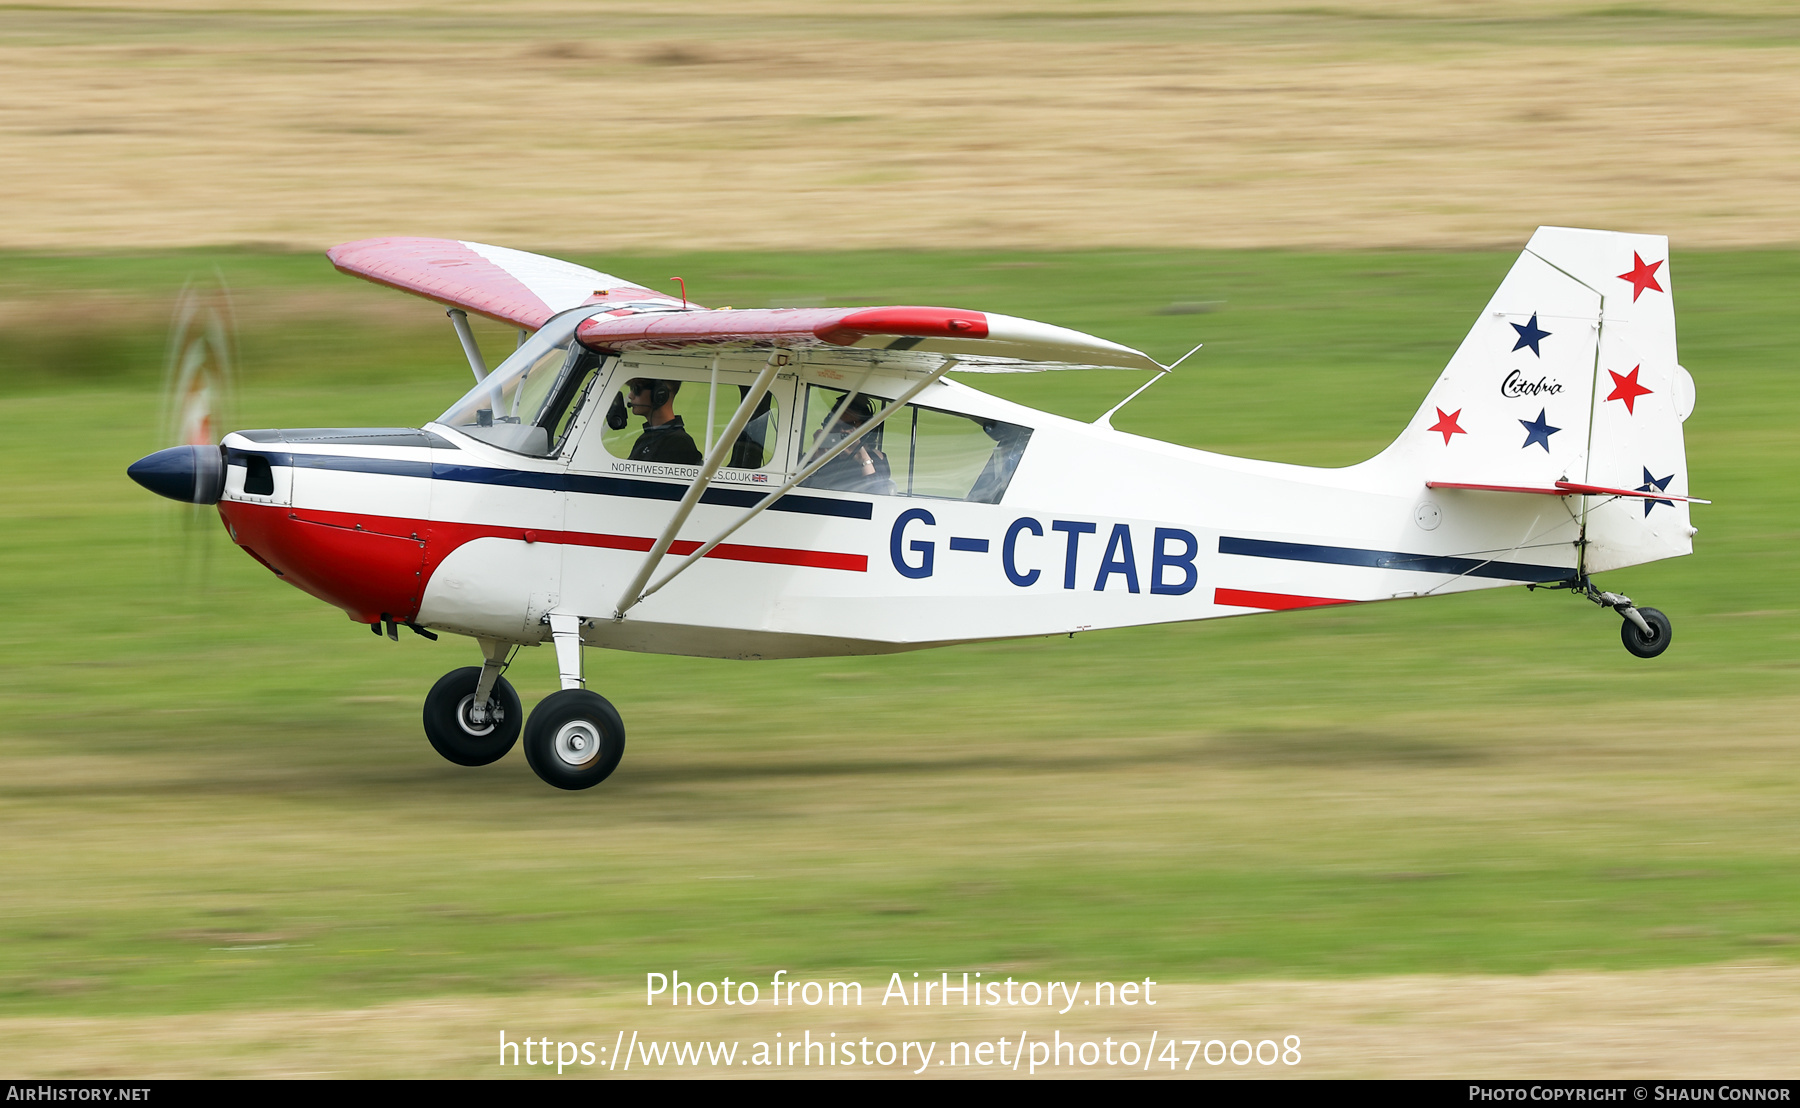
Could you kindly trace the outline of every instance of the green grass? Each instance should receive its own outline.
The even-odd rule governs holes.
[[[291,588],[123,478],[125,464],[154,447],[163,317],[186,275],[218,266],[238,295],[243,327],[239,426],[419,423],[455,399],[467,374],[438,310],[334,275],[320,258],[235,252],[103,258],[0,256],[0,298],[27,305],[0,324],[0,466],[0,673],[1,1013],[153,1013],[236,1006],[357,1005],[397,998],[633,983],[647,970],[765,975],[777,968],[862,974],[990,968],[1091,979],[1631,968],[1794,956],[1800,949],[1800,761],[1793,723],[1800,656],[1794,294],[1800,253],[1771,251],[1675,256],[1682,357],[1700,386],[1687,440],[1700,528],[1697,556],[1616,574],[1605,582],[1671,613],[1676,643],[1654,663],[1625,655],[1612,617],[1565,597],[1504,592],[863,659],[751,664],[594,653],[589,675],[623,712],[631,737],[623,767],[599,790],[563,795],[537,783],[517,752],[485,771],[448,766],[422,740],[417,703],[438,674],[474,659],[464,640],[386,642]],[[1501,254],[1095,253],[694,255],[582,260],[651,285],[678,272],[705,304],[924,301],[1016,313],[1090,330],[1168,357],[1203,339],[1208,348],[1118,417],[1120,428],[1213,449],[1333,466],[1365,458],[1399,430],[1511,261]],[[1141,378],[1097,373],[973,380],[1047,409],[1091,419]],[[512,673],[529,705],[554,685],[549,651],[526,651]],[[1205,314],[1157,314],[1171,302],[1212,304]]]

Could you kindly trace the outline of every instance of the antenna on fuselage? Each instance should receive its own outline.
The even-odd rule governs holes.
[[[1185,354],[1168,365],[1164,367],[1165,372],[1173,370],[1199,350],[1205,345],[1203,343],[1197,345]]]
[[[1095,425],[1111,428],[1110,418],[1138,396],[1160,380],[1189,357],[1200,349],[1205,344],[1197,344],[1194,348],[1167,366],[1162,366],[1160,372],[1126,396],[1123,400],[1094,420]]]

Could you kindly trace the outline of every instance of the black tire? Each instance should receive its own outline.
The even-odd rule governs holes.
[[[1664,652],[1670,644],[1673,629],[1668,618],[1658,609],[1641,607],[1636,609],[1649,625],[1653,634],[1646,637],[1630,619],[1623,619],[1621,633],[1623,644],[1630,653],[1641,658],[1653,658]]]
[[[548,695],[535,707],[525,727],[524,749],[528,762],[541,779],[555,787],[572,791],[590,788],[606,779],[618,765],[625,747],[625,732],[618,712],[606,699],[588,690],[566,689]]]
[[[491,764],[509,752],[518,740],[524,717],[521,701],[513,687],[503,677],[497,678],[488,700],[489,723],[479,727],[469,717],[482,667],[464,667],[444,675],[426,696],[423,713],[424,730],[433,748],[448,761],[458,765],[472,767]]]

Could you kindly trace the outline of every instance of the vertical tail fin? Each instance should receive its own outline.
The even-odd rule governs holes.
[[[1559,481],[1684,495],[1689,491],[1681,424],[1693,405],[1693,381],[1678,363],[1666,237],[1545,226],[1534,235],[1398,441],[1384,453],[1383,461],[1425,481],[1549,490]],[[1693,531],[1683,502],[1583,497],[1570,505],[1581,517],[1584,542],[1583,570],[1593,572],[1689,553]]]

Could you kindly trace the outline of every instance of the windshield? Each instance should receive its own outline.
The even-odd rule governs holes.
[[[593,311],[592,307],[564,313],[550,321],[436,421],[505,450],[544,457],[556,452],[584,402],[602,358],[575,343],[574,331]]]

